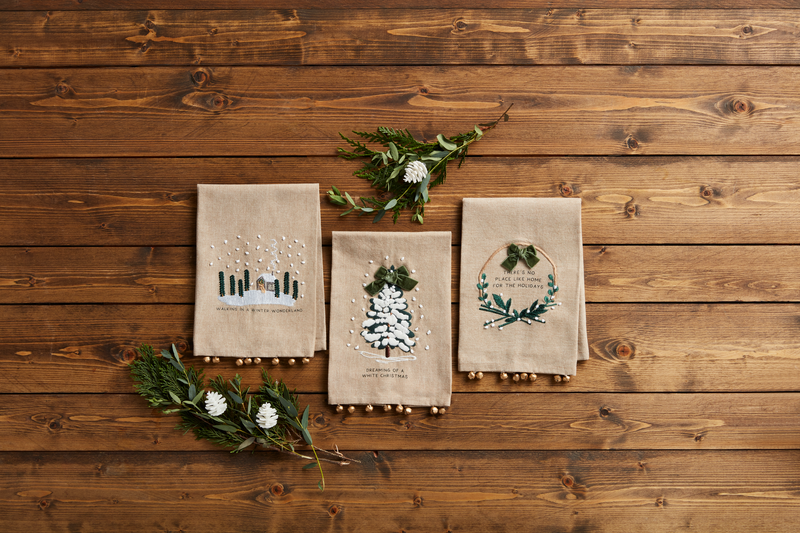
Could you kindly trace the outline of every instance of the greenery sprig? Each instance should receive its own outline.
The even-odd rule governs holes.
[[[406,130],[379,127],[375,133],[352,131],[364,141],[382,145],[386,150],[373,150],[361,141],[351,139],[340,133],[341,137],[352,149],[338,148],[339,156],[348,160],[365,159],[362,167],[354,172],[355,176],[370,181],[374,188],[385,191],[392,196],[384,201],[374,196],[359,198],[360,205],[346,192],[342,193],[335,185],[327,193],[332,204],[348,207],[340,216],[356,212],[360,215],[374,213],[373,223],[379,222],[388,211],[392,211],[395,224],[402,209],[413,209],[411,220],[423,224],[425,204],[429,202],[429,189],[445,182],[447,174],[447,163],[459,158],[459,168],[464,162],[471,144],[481,139],[486,131],[493,129],[502,120],[507,122],[512,103],[496,121],[475,125],[474,130],[449,137],[438,134],[436,142],[430,143],[419,142]],[[408,178],[410,165],[413,170]],[[421,162],[423,167],[414,162]]]
[[[555,294],[559,289],[554,283],[553,274],[548,275],[548,293],[541,304],[536,300],[528,307],[524,308],[520,311],[511,308],[511,297],[506,302],[499,294],[492,294],[492,301],[488,296],[486,277],[485,273],[481,275],[481,279],[477,286],[479,290],[480,311],[488,312],[493,314],[500,315],[500,318],[484,321],[484,328],[491,326],[496,322],[503,320],[499,327],[500,331],[506,326],[518,322],[522,322],[530,325],[533,321],[545,323],[541,316],[554,307],[561,304],[555,302]]]
[[[263,384],[252,395],[249,387],[243,388],[239,374],[229,381],[219,375],[208,383],[212,391],[206,391],[204,373],[191,366],[187,369],[179,357],[174,344],[171,351],[162,350],[159,358],[151,346],[143,344],[137,351],[141,357],[132,363],[131,370],[137,392],[148,401],[150,407],[161,409],[164,414],[180,413],[181,421],[175,428],[185,432],[192,431],[198,440],[208,440],[222,447],[231,448],[231,453],[238,453],[253,445],[257,445],[313,461],[302,468],[318,467],[320,474],[319,489],[324,491],[325,483],[321,465],[322,461],[345,465],[351,461],[338,452],[330,452],[314,447],[308,428],[309,406],[300,414],[297,395],[281,381],[273,380],[266,370],[262,369]],[[272,416],[274,425],[265,429],[259,422],[260,409],[266,404],[270,404],[263,410]],[[313,457],[298,452],[294,447],[303,441],[312,449]],[[224,398],[224,412],[212,414],[208,407],[210,402],[222,403]],[[337,458],[333,460],[319,457],[317,451]],[[206,405],[202,403],[206,396]]]

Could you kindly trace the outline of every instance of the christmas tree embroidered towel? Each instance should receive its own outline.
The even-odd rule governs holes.
[[[570,376],[576,373],[576,361],[587,359],[589,355],[586,329],[580,199],[496,198],[494,199],[463,199],[458,362],[460,371],[473,372],[537,373]]]
[[[194,354],[200,356],[251,358],[309,358],[326,347],[320,217],[319,184],[283,185],[259,185],[198,185],[196,295],[195,299]]]
[[[333,232],[328,390],[330,404],[429,406],[449,406],[451,393],[451,318],[450,314],[451,232],[404,233],[398,232]]]

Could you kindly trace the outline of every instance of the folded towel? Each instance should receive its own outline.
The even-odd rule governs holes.
[[[475,372],[482,371],[576,375],[576,361],[588,359],[589,354],[586,330],[584,280],[580,210],[580,199],[495,198],[491,199],[463,199],[458,370]]]
[[[400,404],[404,406],[449,406],[451,393],[451,232],[406,233],[396,232],[334,232],[331,284],[331,310],[328,393],[330,404]]]
[[[194,354],[200,356],[281,358],[309,358],[326,347],[321,239],[319,185],[198,185],[197,244],[197,265],[194,334]]]

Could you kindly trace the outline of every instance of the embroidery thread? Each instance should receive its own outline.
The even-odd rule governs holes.
[[[364,288],[374,296],[370,300],[370,310],[366,314],[368,318],[362,324],[363,331],[359,334],[374,348],[384,348],[384,354],[376,354],[366,351],[360,351],[361,355],[368,358],[395,362],[416,360],[412,348],[416,343],[413,339],[415,335],[411,328],[412,315],[407,311],[408,303],[400,286],[383,280],[391,279],[396,281],[405,287],[413,288],[418,283],[407,276],[408,271],[404,266],[396,270],[393,265],[389,270],[382,266],[375,275],[377,281]],[[391,355],[391,349],[398,348],[402,353],[398,355]],[[381,283],[383,287],[375,291],[375,283]]]
[[[493,253],[481,269],[476,287],[478,288],[480,305],[479,310],[497,315],[500,317],[483,322],[483,329],[494,327],[496,322],[502,321],[498,328],[501,332],[505,326],[518,322],[522,322],[530,325],[535,321],[543,324],[547,322],[540,317],[561,303],[555,301],[555,296],[559,289],[557,283],[557,270],[555,264],[549,256],[542,250],[530,243],[504,245]],[[504,300],[501,294],[493,294],[489,297],[485,271],[486,268],[496,255],[504,249],[508,251],[508,256],[501,266],[508,271],[512,271],[520,257],[530,267],[539,262],[537,252],[543,256],[553,267],[553,274],[548,274],[547,294],[541,302],[537,299],[530,306],[526,306],[520,311],[511,307],[512,299]]]

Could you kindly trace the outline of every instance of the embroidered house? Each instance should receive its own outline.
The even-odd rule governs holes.
[[[265,273],[258,277],[256,281],[256,289],[263,293],[270,292],[274,292],[275,280],[276,278],[270,274]]]

